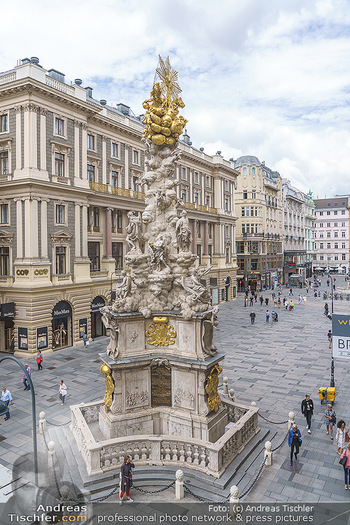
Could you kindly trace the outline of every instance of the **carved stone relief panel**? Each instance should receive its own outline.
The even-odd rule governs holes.
[[[196,373],[177,370],[174,373],[173,402],[174,406],[191,410],[196,410]]]
[[[149,393],[148,376],[148,372],[145,368],[145,370],[130,371],[125,374],[125,409],[141,408],[149,405]]]

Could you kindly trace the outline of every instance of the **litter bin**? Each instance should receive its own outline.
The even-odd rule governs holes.
[[[336,388],[334,387],[320,387],[318,392],[320,400],[322,405],[323,401],[327,401],[331,403],[333,405],[335,400],[336,394]]]

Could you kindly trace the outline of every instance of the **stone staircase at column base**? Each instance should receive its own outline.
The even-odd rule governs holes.
[[[268,440],[273,439],[273,444],[280,442],[283,437],[281,433],[277,436],[271,437],[269,428],[260,425],[260,432],[251,440],[242,453],[237,456],[219,479],[213,477],[191,469],[181,468],[184,473],[184,483],[195,495],[208,501],[224,501],[229,497],[229,493],[231,485],[238,485],[240,493],[243,493],[255,477],[258,470],[263,460],[264,443]],[[119,483],[119,468],[96,476],[88,476],[86,467],[68,425],[67,426],[55,427],[49,426],[46,439],[54,441],[56,446],[56,452],[62,475],[62,481],[72,481],[84,494],[89,495],[93,500],[107,496]],[[145,490],[154,490],[166,487],[175,480],[176,466],[136,466],[134,473],[134,485]],[[164,501],[165,494],[161,492],[150,497],[152,501]],[[115,501],[116,497],[114,494],[108,501]],[[139,496],[141,493],[134,489]],[[169,500],[169,491],[166,496]]]

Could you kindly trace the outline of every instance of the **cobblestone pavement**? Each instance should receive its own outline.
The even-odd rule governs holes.
[[[227,376],[229,380],[229,388],[234,388],[237,400],[246,403],[255,401],[260,408],[260,412],[271,421],[280,422],[287,420],[289,411],[294,411],[302,432],[303,442],[300,452],[300,470],[296,472],[287,471],[283,466],[289,451],[286,443],[275,453],[273,466],[264,469],[261,477],[244,501],[282,501],[316,502],[321,501],[347,501],[350,496],[344,489],[343,473],[336,450],[335,442],[329,439],[322,424],[325,405],[321,406],[318,396],[318,387],[329,386],[330,376],[330,354],[326,335],[332,323],[323,315],[322,291],[327,288],[324,277],[320,298],[314,299],[313,294],[302,291],[307,297],[306,305],[298,305],[298,291],[294,290],[295,311],[278,310],[279,323],[265,323],[266,306],[243,307],[243,294],[237,300],[220,306],[219,319],[220,323],[214,336],[218,349],[226,353],[222,377]],[[48,420],[55,424],[67,423],[70,419],[69,405],[101,399],[104,395],[104,382],[99,370],[100,364],[99,353],[105,351],[107,338],[96,339],[88,348],[76,347],[64,349],[44,356],[44,369],[37,372],[35,363],[29,361],[36,390],[37,414],[44,409]],[[17,457],[32,449],[31,431],[32,425],[30,392],[22,390],[20,367],[7,360],[0,368],[0,383],[10,388],[14,401],[9,421],[0,420],[0,465],[10,468]],[[349,363],[338,360],[335,367],[335,378],[338,396],[335,405],[338,419],[343,418],[348,425],[350,420],[349,391],[346,380]],[[310,393],[316,406],[312,427],[312,435],[306,433],[304,418],[300,415],[300,404],[306,392]],[[286,432],[286,425],[276,425],[260,420],[263,424],[271,427],[271,438],[278,432],[272,441],[274,447],[282,440]],[[58,399],[59,379],[63,379],[68,387],[67,403],[63,407]],[[334,301],[334,313],[350,313],[350,301]],[[249,315],[253,309],[256,313],[255,325],[251,325]],[[346,286],[343,277],[337,277],[337,286]],[[271,312],[271,291],[262,294],[270,298],[269,308]],[[251,466],[252,472],[258,468],[260,460]],[[284,288],[282,296],[288,292]]]

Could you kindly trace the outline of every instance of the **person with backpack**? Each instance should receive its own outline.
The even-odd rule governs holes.
[[[42,367],[43,357],[41,351],[39,350],[37,354],[37,360],[38,370],[42,370],[44,368]]]

